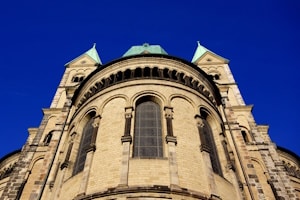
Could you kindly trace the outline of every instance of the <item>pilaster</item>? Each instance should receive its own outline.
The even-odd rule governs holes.
[[[128,186],[128,179],[129,167],[130,149],[130,145],[132,141],[132,137],[130,133],[131,128],[131,124],[132,118],[133,107],[126,107],[125,110],[125,125],[124,134],[121,139],[121,140],[123,147],[121,167],[120,181],[119,185],[120,187],[124,187]]]

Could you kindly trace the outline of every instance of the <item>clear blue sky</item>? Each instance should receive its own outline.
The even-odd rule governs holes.
[[[254,104],[253,113],[257,124],[270,124],[269,132],[273,141],[279,145],[289,149],[300,155],[299,133],[300,111],[299,99],[300,93],[297,84],[299,79],[300,27],[300,1],[296,0],[208,1],[190,0],[178,1],[174,0],[170,1],[156,0],[148,1],[136,0],[120,1],[116,0],[56,1],[52,0],[26,1],[2,1],[0,9],[0,49],[1,83],[0,87],[1,95],[0,103],[2,116],[0,122],[1,128],[0,157],[14,150],[22,147],[28,135],[27,128],[32,127],[38,127],[42,118],[41,108],[48,108],[64,71],[64,64],[68,62],[92,47],[93,43],[97,43],[97,49],[103,62],[106,63],[121,56],[131,45],[137,45],[147,42],[151,44],[160,44],[169,54],[191,60],[198,40],[207,48],[230,60],[231,69],[247,104]]]

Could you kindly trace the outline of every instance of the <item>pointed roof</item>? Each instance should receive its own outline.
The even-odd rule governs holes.
[[[71,61],[65,64],[65,66],[68,65],[74,61],[85,55],[87,55],[88,56],[98,64],[102,64],[101,60],[96,49],[96,43],[94,43],[93,47],[84,53],[77,57]]]
[[[228,61],[228,60],[216,54],[208,49],[201,45],[199,41],[197,41],[198,45],[196,50],[192,59],[192,63],[194,63],[205,54],[208,52],[226,61]]]
[[[144,54],[148,54],[146,53],[155,54],[161,54],[168,55],[166,51],[159,45],[150,45],[147,43],[142,44],[144,45],[133,46],[121,57],[124,57],[133,55]]]

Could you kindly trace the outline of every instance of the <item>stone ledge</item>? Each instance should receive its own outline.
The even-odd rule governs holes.
[[[189,189],[177,187],[171,187],[163,185],[155,185],[151,186],[144,186],[126,187],[122,186],[120,187],[108,188],[107,190],[90,194],[80,194],[73,198],[73,200],[88,200],[95,199],[103,197],[106,197],[124,194],[122,195],[137,193],[135,194],[142,193],[153,193],[175,195],[180,195],[184,197],[191,197],[196,199],[205,200],[221,200],[221,198],[216,195],[214,195],[208,196],[198,192],[189,190]]]

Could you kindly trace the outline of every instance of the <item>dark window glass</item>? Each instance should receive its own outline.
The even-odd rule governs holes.
[[[44,139],[44,141],[43,141],[45,146],[49,145],[49,144],[51,141],[53,133],[51,132],[49,133],[48,133]]]
[[[220,164],[218,156],[216,147],[213,136],[212,131],[209,124],[206,120],[203,120],[204,123],[203,132],[205,139],[206,144],[209,146],[210,153],[209,153],[213,170],[216,173],[220,175],[222,175],[221,167]]]
[[[242,132],[241,130],[242,136],[244,140],[244,142],[248,143],[249,142],[246,131],[242,130]]]
[[[74,175],[82,171],[83,171],[85,163],[87,151],[90,146],[91,141],[93,132],[93,128],[94,129],[92,125],[93,121],[92,117],[87,123],[84,128],[82,134],[82,136],[80,144],[76,161],[73,173]]]
[[[134,136],[134,157],[141,157],[148,158],[161,157],[163,156],[162,147],[162,140],[161,117],[161,113],[159,105],[151,101],[147,101],[139,104],[136,109],[135,125]]]

